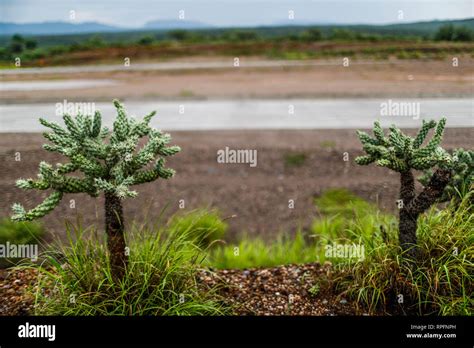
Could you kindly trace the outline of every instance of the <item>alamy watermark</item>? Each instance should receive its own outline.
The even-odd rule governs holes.
[[[24,325],[19,325],[18,330],[18,338],[46,338],[50,341],[55,341],[56,334],[56,328],[54,324],[44,324],[46,325],[31,324],[27,321]]]
[[[221,149],[217,151],[217,163],[247,163],[251,167],[257,167],[257,149],[230,149],[229,147],[225,147],[225,149]]]
[[[34,262],[38,260],[38,244],[12,244],[7,241],[6,244],[0,244],[0,258],[27,258]]]
[[[82,115],[94,115],[96,110],[94,102],[68,102],[65,98],[62,103],[55,103],[55,115],[60,116],[67,114],[73,116],[81,114]]]
[[[327,244],[325,247],[325,258],[342,258],[351,259],[355,258],[361,261],[365,259],[365,249],[364,245],[360,244],[342,244],[335,243],[331,244]]]
[[[408,102],[394,101],[390,99],[389,100],[380,104],[380,112],[381,116],[394,116],[407,117],[411,117],[415,120],[418,120],[420,116],[420,102]]]

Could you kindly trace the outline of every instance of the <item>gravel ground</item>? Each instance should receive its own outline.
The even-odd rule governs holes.
[[[322,265],[315,263],[300,265],[291,265],[269,268],[238,270],[202,271],[198,278],[208,286],[217,286],[226,303],[233,306],[236,315],[258,315],[262,316],[279,315],[312,315],[317,316],[350,315],[365,314],[357,311],[354,304],[335,294],[330,289],[330,284],[332,273],[332,269],[329,263]]]
[[[29,286],[35,287],[37,276],[37,271],[33,269],[12,272],[8,270],[0,270],[0,315],[10,315],[14,316],[27,315],[31,314],[33,310],[34,298],[28,295],[25,291]]]

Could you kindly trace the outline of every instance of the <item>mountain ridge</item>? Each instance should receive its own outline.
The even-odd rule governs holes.
[[[132,28],[115,26],[92,21],[86,22],[75,23],[60,21],[54,21],[31,23],[0,22],[0,36],[17,34],[26,35],[59,35],[80,34],[142,31],[159,30],[163,31],[179,29],[187,30],[204,29],[227,29],[232,27],[221,27],[197,21],[183,20],[152,20],[139,27]],[[449,23],[456,25],[464,25],[474,30],[474,18],[465,18],[467,19],[447,20],[439,20],[397,23],[379,24],[338,24],[318,23],[310,24],[310,22],[278,23],[271,25],[259,25],[243,27],[238,27],[242,29],[261,28],[296,27],[344,28],[364,28],[382,30],[388,30],[395,29],[432,32],[442,25]]]

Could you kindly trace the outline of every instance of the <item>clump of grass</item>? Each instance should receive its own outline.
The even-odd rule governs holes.
[[[308,263],[317,261],[321,255],[321,251],[317,249],[314,243],[308,241],[303,232],[298,231],[294,237],[290,236],[280,235],[276,240],[271,243],[267,243],[260,238],[249,239],[247,238],[242,239],[238,244],[219,246],[210,252],[207,262],[211,266],[220,269],[242,269],[254,267],[268,267],[287,264],[298,263]]]
[[[210,266],[222,269],[236,268],[241,269],[255,267],[266,267],[297,263],[325,262],[327,258],[325,254],[325,246],[329,243],[336,243],[347,244],[362,243],[362,234],[372,244],[380,241],[385,237],[381,232],[396,225],[396,220],[393,216],[381,213],[376,207],[350,192],[344,189],[335,189],[326,191],[314,201],[324,215],[314,221],[310,233],[298,231],[294,237],[287,235],[280,235],[271,243],[266,242],[260,238],[243,238],[238,244],[219,246],[212,250],[207,261]],[[331,262],[338,263],[353,262],[353,259],[340,259],[330,258]]]
[[[329,190],[325,192],[320,196],[315,199],[315,203],[322,216],[314,221],[311,228],[312,232],[317,239],[347,242],[359,241],[363,236],[365,240],[374,241],[374,236],[379,235],[380,229],[385,230],[390,228],[396,225],[396,218],[392,215],[383,213],[374,205],[368,202],[347,190],[338,188]]]
[[[18,244],[28,244],[38,242],[40,238],[44,236],[45,231],[41,224],[34,222],[15,222],[7,218],[3,218],[5,219],[0,220],[0,244],[4,244],[7,242]]]
[[[36,222],[14,222],[7,218],[5,218],[0,221],[0,245],[6,245],[7,243],[19,245],[30,244],[39,244],[45,233],[45,230],[42,225]],[[2,259],[0,261],[0,268],[8,267],[14,265],[22,259],[12,258]]]
[[[307,155],[304,153],[289,153],[284,156],[284,162],[286,167],[300,167],[305,164],[305,163],[307,159]]]
[[[190,98],[195,96],[194,92],[189,90],[181,90],[179,94],[180,97],[186,98]]]
[[[326,191],[320,196],[315,198],[314,201],[316,205],[321,213],[334,215],[335,214],[352,215],[356,212],[367,212],[376,210],[376,207],[346,189],[340,188],[335,188]]]
[[[277,58],[282,58],[288,60],[299,60],[310,59],[314,57],[314,53],[307,51],[282,51],[284,52],[279,52],[276,54]]]
[[[474,248],[474,214],[467,195],[459,207],[452,206],[447,209],[439,211],[434,208],[419,219],[417,231],[421,255],[415,268],[403,261],[401,249],[396,241],[396,227],[386,232],[390,237],[387,241],[379,241],[372,243],[364,239],[367,244],[365,261],[341,267],[340,274],[335,283],[338,290],[350,296],[371,312],[377,312],[415,314],[462,315],[472,315],[474,304],[473,300]]]
[[[122,280],[114,280],[108,260],[109,256],[103,243],[95,238],[85,238],[85,231],[80,228],[74,232],[78,235],[75,241],[70,240],[70,246],[62,246],[59,253],[55,252],[47,256],[47,263],[39,267],[38,290],[34,294],[36,299],[35,314],[40,315],[213,315],[225,313],[225,309],[214,295],[212,290],[201,291],[195,276],[204,258],[202,251],[185,232],[159,230],[155,233],[151,231],[132,231],[128,238],[130,255],[129,266]],[[46,293],[42,289],[49,289]]]
[[[402,50],[396,54],[396,58],[399,59],[420,59],[424,57],[423,53],[415,50],[411,51]]]
[[[328,140],[326,141],[322,141],[320,144],[321,147],[325,149],[334,149],[336,146],[336,142],[334,141]]]
[[[216,241],[220,240],[225,234],[228,228],[228,226],[226,222],[222,220],[217,210],[198,209],[184,214],[178,214],[173,216],[169,223],[170,230],[180,235],[187,236],[194,242],[202,248],[206,248],[212,245]]]
[[[268,244],[260,239],[243,239],[239,244],[221,246],[211,252],[207,263],[217,268],[237,268],[266,267],[294,263],[322,262],[327,258],[324,251],[325,244],[334,243],[364,245],[364,259],[330,259],[333,263],[337,274],[331,283],[335,291],[344,296],[350,297],[364,309],[372,313],[409,314],[472,315],[474,306],[473,296],[474,252],[474,217],[472,203],[473,193],[467,194],[460,205],[454,204],[443,210],[432,209],[419,219],[417,232],[421,257],[416,268],[406,262],[398,242],[397,220],[394,216],[382,213],[373,205],[345,190],[329,190],[314,201],[325,215],[314,221],[312,228],[315,238],[311,239],[302,232],[298,232],[294,238],[280,236],[272,243]]]
[[[314,284],[309,290],[309,294],[313,297],[315,297],[319,294],[320,290],[320,286],[319,283]]]

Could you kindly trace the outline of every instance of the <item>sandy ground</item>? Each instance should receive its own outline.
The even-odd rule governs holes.
[[[128,99],[224,98],[341,97],[471,97],[474,90],[474,59],[468,56],[459,57],[459,66],[453,68],[452,57],[442,60],[406,60],[352,61],[348,67],[342,67],[342,59],[314,62],[321,65],[294,67],[245,68],[245,58],[242,59],[240,68],[157,71],[131,71],[101,72],[35,75],[1,75],[2,81],[17,81],[63,79],[111,79],[119,83],[113,86],[51,91],[4,91],[0,96],[0,103],[51,101],[56,102],[66,99],[70,101],[109,101],[114,98]]]
[[[177,170],[177,175],[169,181],[161,180],[137,187],[140,196],[125,201],[125,215],[129,221],[153,222],[166,206],[165,218],[179,210],[179,201],[184,199],[186,211],[201,207],[217,207],[224,217],[236,216],[229,219],[230,230],[226,239],[234,240],[244,233],[272,239],[280,232],[293,233],[299,227],[308,228],[317,213],[313,203],[313,198],[329,188],[344,187],[379,205],[382,210],[394,211],[398,192],[398,175],[384,168],[356,166],[352,160],[361,153],[359,142],[353,130],[306,130],[302,131],[229,131],[173,132],[173,143],[182,146],[182,152],[169,160],[167,165]],[[14,181],[18,178],[36,177],[39,161],[43,159],[51,163],[63,161],[61,157],[40,149],[43,140],[40,134],[24,134],[3,134],[0,138],[0,190],[2,197],[0,204],[0,218],[9,215],[12,203],[20,202],[31,208],[47,193],[34,191],[26,192],[14,187]],[[82,194],[66,196],[55,211],[42,220],[52,234],[64,235],[65,220],[74,221],[79,217],[85,226],[93,224],[103,227],[102,199],[95,200]],[[257,166],[252,168],[247,164],[227,164],[217,163],[217,151],[227,146],[231,149],[254,149],[258,151]],[[444,146],[449,149],[456,147],[473,148],[474,129],[446,129]],[[307,159],[300,167],[290,167],[284,163],[286,154],[306,153]],[[293,210],[288,207],[289,199],[296,201]],[[344,152],[348,153],[350,162],[343,161]],[[15,161],[15,155],[18,151],[21,155],[21,161]],[[75,199],[75,208],[70,208],[70,199]]]

